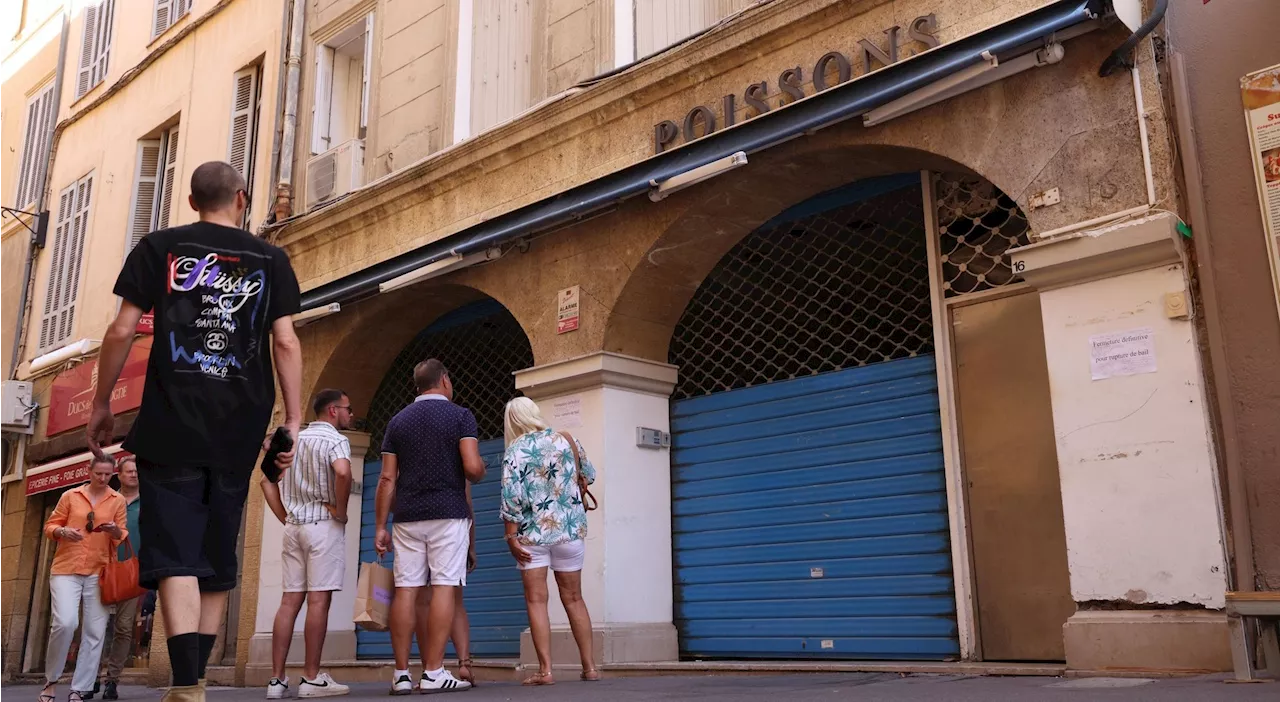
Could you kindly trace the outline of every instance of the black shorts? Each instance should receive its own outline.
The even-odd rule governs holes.
[[[139,523],[141,542],[139,550],[140,583],[144,588],[157,589],[160,580],[171,577],[192,576],[198,578],[200,591],[219,592],[232,590],[238,582],[237,548],[244,507],[248,493],[253,466],[240,470],[164,466],[138,459],[140,512]]]

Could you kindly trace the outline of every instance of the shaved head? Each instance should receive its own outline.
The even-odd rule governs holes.
[[[244,179],[230,164],[219,161],[209,161],[196,168],[191,177],[191,200],[193,207],[199,211],[211,211],[218,210],[233,204],[239,191],[248,190]]]

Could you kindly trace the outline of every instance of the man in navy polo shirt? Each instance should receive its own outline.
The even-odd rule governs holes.
[[[424,669],[419,685],[423,692],[461,691],[472,686],[444,670],[444,653],[454,614],[456,588],[465,585],[468,552],[471,545],[472,516],[466,496],[466,483],[482,480],[486,469],[479,453],[477,424],[472,412],[452,403],[453,387],[446,368],[439,360],[430,359],[416,365],[413,377],[418,398],[389,421],[381,448],[383,464],[376,495],[376,549],[380,555],[395,547],[394,575],[396,588],[391,610],[390,624],[395,666],[392,694],[410,694],[414,688],[408,670],[410,645],[415,626],[415,603],[420,587],[432,586],[427,626],[427,642],[419,641]],[[390,533],[386,526],[389,513],[394,511],[394,525]]]

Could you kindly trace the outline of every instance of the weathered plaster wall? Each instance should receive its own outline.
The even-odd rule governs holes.
[[[923,4],[880,0],[767,3],[699,39],[543,108],[535,115],[498,127],[331,207],[295,223],[277,235],[303,271],[305,288],[320,284],[439,239],[491,217],[609,173],[651,155],[653,125],[662,119],[680,119],[696,104],[718,105],[724,94],[738,94],[750,83],[774,79],[789,66],[810,66],[821,55],[836,48],[852,53],[859,38],[879,36],[884,28],[922,13]],[[1069,77],[1043,85],[1041,95],[1004,94],[1000,85],[980,93],[989,97],[975,113],[983,121],[968,128],[946,112],[951,102],[920,112],[946,137],[937,140],[955,153],[960,132],[991,140],[990,160],[1011,156],[1008,141],[1039,136],[1033,146],[1038,156],[1023,167],[1023,183],[991,178],[1019,198],[1056,154],[1065,169],[1095,169],[1089,179],[1100,182],[1118,167],[1122,178],[1082,208],[1098,215],[1145,197],[1141,188],[1136,195],[1126,187],[1141,159],[1134,155],[1138,135],[1132,116],[1132,89],[1123,77],[1107,81],[1095,78],[1096,64],[1082,72],[1083,59],[1073,56],[1106,54],[1103,46],[1118,43],[1124,32],[1115,30],[1073,41],[1064,64],[1037,72]],[[942,3],[933,6],[939,17],[939,36],[945,42],[1044,3],[1006,1],[979,15],[968,12],[964,3]],[[868,130],[858,141],[918,146],[920,136],[901,129]],[[1072,89],[1074,106],[1088,98],[1108,109],[1088,113],[1086,120],[1065,120],[1077,110],[1063,110],[1057,94]],[[1075,219],[1074,204],[1039,216],[1047,229]],[[1003,124],[1019,126],[998,142],[988,127],[1002,126],[1002,116],[1013,103],[1030,114],[1003,116]],[[1147,102],[1153,124],[1161,121],[1157,100]],[[370,236],[362,228],[377,220],[379,235]],[[1153,131],[1159,149],[1162,132]]]
[[[1222,609],[1226,587],[1225,556],[1220,526],[1212,444],[1193,327],[1187,319],[1167,319],[1162,295],[1185,291],[1184,267],[1173,265],[1040,292],[1058,451],[1072,595],[1077,602],[1118,601],[1140,604],[1192,604]],[[1090,379],[1090,336],[1149,327],[1153,332],[1156,372],[1094,380]]]
[[[451,140],[445,137],[446,107],[452,105],[452,96],[447,94],[447,75],[452,66],[448,37],[456,31],[451,24],[448,3],[443,0],[388,0],[380,5],[374,24],[381,29],[375,31],[379,45],[376,74],[381,77],[376,87],[377,103],[375,130],[377,138],[365,158],[374,158],[371,173],[375,178],[404,167],[441,148]]]
[[[1195,246],[1202,259],[1202,283],[1214,304],[1203,311],[1219,326],[1221,339],[1209,353],[1214,354],[1224,434],[1222,441],[1224,459],[1240,472],[1247,495],[1246,505],[1247,513],[1253,554],[1237,553],[1236,558],[1252,558],[1256,588],[1280,590],[1280,416],[1280,321],[1276,314],[1261,218],[1238,82],[1242,75],[1280,62],[1280,46],[1270,28],[1280,25],[1280,4],[1266,0],[1247,0],[1234,3],[1172,3],[1168,21],[1170,49],[1185,55],[1195,142],[1180,147],[1197,150],[1204,190],[1189,196],[1203,198],[1209,230],[1196,230]]]
[[[1043,189],[1059,187],[1063,204],[1031,212],[1033,226],[1041,231],[1144,203],[1145,186],[1130,79],[1099,80],[1094,70],[1118,38],[1113,32],[1073,40],[1062,65],[1030,72],[869,130],[852,121],[753,155],[749,166],[655,204],[643,199],[626,202],[617,211],[535,240],[529,253],[512,252],[502,260],[446,276],[447,283],[467,286],[499,300],[514,314],[529,335],[538,365],[603,349],[665,361],[670,332],[696,288],[721,255],[748,232],[789,205],[823,191],[863,177],[920,170],[975,170],[1022,200]],[[353,262],[384,257],[421,242],[421,233],[464,204],[445,191],[428,200],[422,195],[443,185],[422,182],[419,190],[399,186],[377,200],[359,221],[378,224],[357,230],[351,218],[301,238],[285,237],[305,288],[357,267]],[[443,283],[432,282],[345,306],[343,312],[304,329],[304,343],[322,365],[330,352],[309,349],[342,344],[333,358],[373,388],[395,353],[436,315],[456,305],[440,292]],[[555,335],[555,293],[573,284],[582,286],[582,329],[571,334]],[[496,172],[458,186],[469,190],[489,183],[486,195],[493,196],[493,182],[510,183],[503,173],[537,165],[535,157],[512,162],[494,157]],[[1154,143],[1158,198],[1170,200],[1168,146]],[[1158,94],[1147,103],[1152,124],[1163,120]],[[1074,94],[1072,110],[1064,110],[1055,95]],[[368,348],[370,338],[387,339],[386,348]],[[359,393],[354,384],[337,378],[329,382]],[[596,138],[595,131],[564,147]]]

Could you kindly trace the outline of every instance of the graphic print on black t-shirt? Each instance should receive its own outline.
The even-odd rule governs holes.
[[[221,379],[245,377],[245,366],[258,354],[264,310],[267,274],[271,261],[269,257],[251,251],[211,250],[195,245],[177,244],[168,256],[167,304],[168,342],[174,373],[196,372]]]
[[[300,291],[286,253],[242,230],[202,222],[148,234],[131,252],[115,286],[115,293],[143,310],[154,309],[155,337],[149,361],[142,406],[124,447],[150,462],[166,465],[188,465],[251,469],[266,431],[275,398],[269,329],[276,319],[299,312]]]

